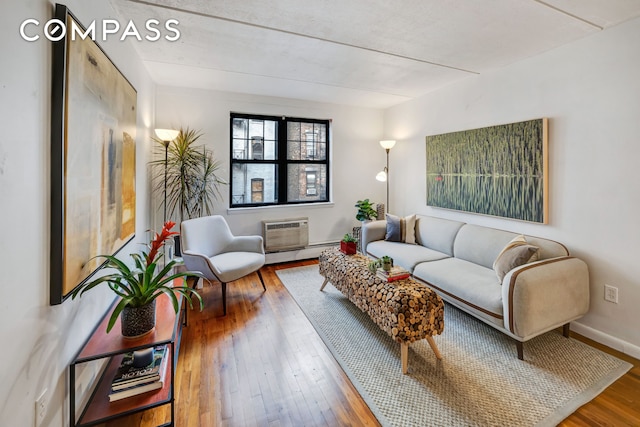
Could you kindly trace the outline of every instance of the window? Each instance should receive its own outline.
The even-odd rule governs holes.
[[[231,186],[231,207],[240,207],[320,202],[328,202],[329,146],[329,120],[308,119],[252,115],[231,113]]]

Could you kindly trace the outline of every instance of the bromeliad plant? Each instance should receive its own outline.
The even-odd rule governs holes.
[[[182,286],[172,286],[174,279],[192,277],[204,277],[200,272],[190,271],[168,274],[179,262],[173,259],[157,272],[159,262],[163,256],[162,249],[167,239],[179,233],[170,231],[175,226],[175,222],[167,221],[160,234],[156,233],[149,246],[149,252],[135,253],[130,254],[134,261],[134,268],[131,268],[114,256],[108,255],[99,255],[95,258],[102,258],[106,259],[105,267],[115,269],[114,273],[108,274],[83,284],[74,290],[72,294],[72,299],[82,295],[91,289],[103,283],[107,283],[110,289],[121,298],[114,310],[108,323],[107,332],[112,329],[118,317],[125,307],[142,307],[152,302],[162,294],[168,295],[172,302],[175,312],[178,313],[179,305],[176,294],[181,294],[188,303],[190,308],[194,308],[192,298],[199,300],[200,310],[203,310],[203,301],[198,293],[183,281]]]

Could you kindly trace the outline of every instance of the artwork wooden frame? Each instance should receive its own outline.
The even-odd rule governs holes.
[[[55,18],[65,23],[68,31],[63,39],[53,43],[51,129],[51,231],[50,254],[50,304],[61,304],[77,286],[89,279],[105,262],[96,255],[115,254],[135,237],[135,146],[137,107],[137,92],[106,54],[89,36],[83,39],[76,34],[73,41],[71,29],[72,23],[86,31],[65,5],[56,4]]]
[[[427,206],[457,210],[544,224],[548,224],[548,118],[527,121],[431,136],[426,136],[426,172]]]

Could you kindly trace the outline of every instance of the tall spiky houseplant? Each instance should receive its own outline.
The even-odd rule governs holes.
[[[199,131],[187,127],[180,128],[178,136],[167,145],[167,156],[165,164],[165,142],[156,138],[158,158],[150,163],[153,174],[153,191],[156,196],[163,197],[165,186],[165,165],[166,167],[166,200],[167,216],[164,220],[173,219],[180,222],[186,219],[213,214],[215,202],[221,197],[220,186],[226,184],[225,180],[219,176],[221,162],[215,159],[213,151],[205,146],[196,144],[203,134]]]

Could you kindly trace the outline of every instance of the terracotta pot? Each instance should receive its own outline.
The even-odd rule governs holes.
[[[121,332],[124,338],[137,338],[151,332],[155,326],[156,300],[154,299],[153,301],[143,306],[137,307],[125,306],[121,314]]]

